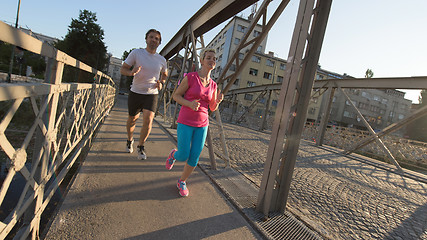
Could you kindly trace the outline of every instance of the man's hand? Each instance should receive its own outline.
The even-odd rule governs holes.
[[[142,67],[140,66],[138,67],[134,67],[131,72],[131,76],[135,76],[138,72],[139,73]]]
[[[161,81],[160,80],[156,80],[156,88],[159,90],[161,90],[163,85]]]

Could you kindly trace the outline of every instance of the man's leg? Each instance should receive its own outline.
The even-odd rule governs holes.
[[[133,152],[133,142],[134,144],[133,135],[133,134],[135,127],[137,118],[138,120],[139,114],[135,115],[137,116],[131,116],[129,115],[126,125],[127,133],[128,137],[127,138],[127,142],[126,147],[128,152],[131,153]]]
[[[145,142],[147,139],[151,131],[153,119],[154,119],[154,112],[149,110],[144,109],[142,119],[143,119],[143,123],[140,134],[139,143],[138,145],[140,146],[144,146]]]
[[[129,115],[126,126],[127,132],[128,140],[133,140],[133,135],[135,128],[136,122],[139,117],[139,114],[132,116]]]

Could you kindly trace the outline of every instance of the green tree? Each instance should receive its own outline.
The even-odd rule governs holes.
[[[135,49],[136,48],[133,48],[128,51],[124,51],[122,57],[123,62],[126,58],[127,58],[131,51]]]
[[[131,89],[130,88],[131,83],[132,84],[133,77],[125,76],[123,76],[125,80],[124,85],[125,86],[120,86],[121,88],[123,87],[127,90]],[[131,51],[135,49],[136,48],[133,48],[128,51],[124,51],[122,57],[123,62],[126,58],[127,58]]]
[[[108,62],[107,47],[103,41],[104,37],[104,30],[96,23],[97,21],[96,13],[86,10],[80,10],[79,19],[72,19],[71,23],[68,28],[68,32],[64,39],[57,42],[55,47],[73,57],[99,70],[104,70]],[[64,78],[71,78],[63,81],[73,81],[73,78],[78,77],[78,82],[92,82],[94,77],[92,74],[81,71],[72,70],[68,70],[68,73],[64,73]]]
[[[416,120],[409,124],[408,125],[407,129],[407,133],[410,139],[426,142],[427,142],[427,115],[424,115]],[[420,92],[419,100],[419,104],[418,108],[421,108],[427,106],[427,90],[425,89]]]
[[[44,57],[40,55],[27,51],[21,48],[17,47],[15,50],[15,55],[13,67],[12,72],[14,74],[25,75],[27,66],[30,66],[34,75],[38,78],[43,79],[46,66]],[[9,70],[12,45],[4,42],[0,41],[0,72],[8,72]]]
[[[365,78],[372,78],[374,74],[372,70],[371,69],[367,69],[365,73]]]

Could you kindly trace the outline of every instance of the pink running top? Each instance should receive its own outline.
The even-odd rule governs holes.
[[[183,124],[194,127],[204,127],[209,125],[209,121],[208,114],[209,103],[213,96],[213,94],[217,89],[217,84],[211,78],[209,85],[206,87],[203,86],[197,72],[192,72],[187,74],[188,84],[188,88],[184,95],[184,99],[191,101],[199,99],[200,106],[197,112],[186,106],[182,106],[178,117],[177,122]]]

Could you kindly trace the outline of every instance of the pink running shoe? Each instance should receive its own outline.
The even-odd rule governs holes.
[[[177,151],[176,149],[172,149],[166,161],[166,164],[165,165],[167,170],[171,170],[176,160],[175,159],[173,156],[176,151]]]
[[[185,197],[189,195],[189,192],[186,186],[186,182],[184,181],[182,181],[179,179],[178,178],[177,187],[179,190],[179,194],[183,197]]]

